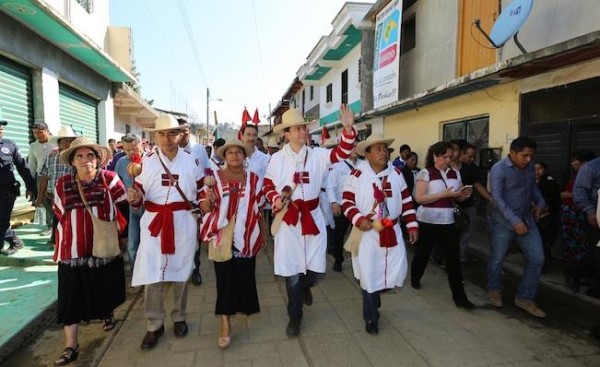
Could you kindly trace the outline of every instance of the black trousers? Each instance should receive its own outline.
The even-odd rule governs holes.
[[[347,230],[350,225],[350,221],[348,219],[345,215],[342,214],[338,216],[334,216],[334,221],[335,227],[333,230],[333,236],[332,240],[333,250],[333,255],[336,261],[343,262],[343,253],[344,237]]]
[[[566,274],[578,279],[582,277],[590,277],[591,279],[589,289],[595,293],[600,294],[600,247],[595,246],[600,239],[600,229],[596,227],[591,227],[586,221],[585,226],[585,243],[587,250],[585,256],[578,261],[568,264],[565,270]]]
[[[2,249],[4,245],[5,236],[7,231],[10,227],[10,219],[11,213],[13,209],[16,198],[16,193],[11,189],[0,189],[0,241],[0,249]]]
[[[466,296],[463,285],[463,279],[459,253],[459,232],[453,224],[442,225],[419,222],[419,240],[416,246],[416,251],[411,266],[411,280],[417,280],[421,279],[427,266],[433,247],[438,243],[446,263],[446,269],[449,283],[453,298],[455,302],[465,300]]]

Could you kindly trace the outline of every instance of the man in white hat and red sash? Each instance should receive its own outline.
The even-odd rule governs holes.
[[[171,312],[175,337],[187,336],[188,328],[186,322],[187,282],[192,272],[194,253],[198,246],[197,217],[191,210],[196,205],[204,173],[197,157],[178,146],[178,141],[181,137],[181,127],[173,116],[165,114],[157,118],[153,132],[157,148],[146,155],[143,160],[143,170],[135,179],[134,187],[128,189],[128,198],[133,208],[144,206],[145,210],[140,220],[140,243],[136,258],[132,281],[132,286],[145,286],[145,309],[147,320],[147,331],[140,348],[147,349],[153,348],[164,331],[165,313],[163,295],[163,285],[170,282],[173,289],[173,308]]]
[[[402,286],[406,277],[408,267],[404,242],[398,218],[402,215],[406,222],[410,243],[414,244],[418,237],[418,226],[411,196],[400,170],[388,165],[388,147],[395,139],[386,139],[380,134],[373,134],[364,141],[358,143],[356,149],[358,155],[365,156],[365,160],[354,169],[347,180],[343,195],[342,206],[344,213],[355,227],[355,231],[361,231],[358,249],[352,256],[353,271],[361,286],[363,299],[363,316],[367,333],[375,336],[378,332],[379,307],[381,303],[380,293],[393,288]]]
[[[306,145],[309,137],[304,116],[299,109],[290,109],[283,114],[281,123],[274,127],[274,133],[283,132],[289,143],[271,157],[265,175],[263,191],[273,208],[275,215],[274,225],[280,223],[277,228],[271,228],[274,235],[274,274],[285,277],[288,300],[287,310],[290,320],[286,329],[287,336],[295,336],[299,335],[303,304],[312,305],[312,294],[310,289],[325,272],[326,266],[326,224],[319,206],[319,194],[330,164],[340,161],[348,157],[356,138],[356,132],[353,127],[354,123],[354,112],[343,104],[340,108],[340,118],[343,128],[340,144],[335,149],[311,148]]]

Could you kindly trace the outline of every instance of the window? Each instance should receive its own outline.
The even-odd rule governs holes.
[[[310,86],[310,100],[311,102],[314,98],[314,86]]]
[[[348,102],[348,71],[347,69],[342,72],[341,77],[341,99],[343,104],[347,104]]]
[[[474,145],[479,149],[488,147],[489,137],[489,116],[472,118],[444,124],[443,127],[443,140],[446,141],[456,139],[462,139]]]
[[[305,97],[306,92],[304,88],[302,91],[302,111],[306,110],[305,109],[305,103],[306,95]]]
[[[402,27],[401,34],[400,55],[404,54],[412,49],[416,47],[416,16],[407,20],[403,21]]]
[[[326,103],[332,102],[333,98],[333,91],[332,84],[328,84],[326,88]]]
[[[77,0],[77,4],[78,2],[88,13],[92,13],[94,9],[93,6],[93,0]]]

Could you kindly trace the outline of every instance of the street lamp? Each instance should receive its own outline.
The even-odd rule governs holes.
[[[209,107],[211,99],[210,98],[210,92],[208,87],[207,86],[206,93],[206,144],[208,147],[209,141],[209,120],[210,112]],[[219,99],[214,99],[214,101],[223,101],[222,99],[218,98]]]

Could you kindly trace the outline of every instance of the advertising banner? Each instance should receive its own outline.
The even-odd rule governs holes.
[[[373,72],[373,104],[375,109],[385,105],[392,103],[398,100],[399,72],[399,59],[401,30],[402,10],[402,1],[398,0],[393,0],[376,16]]]

